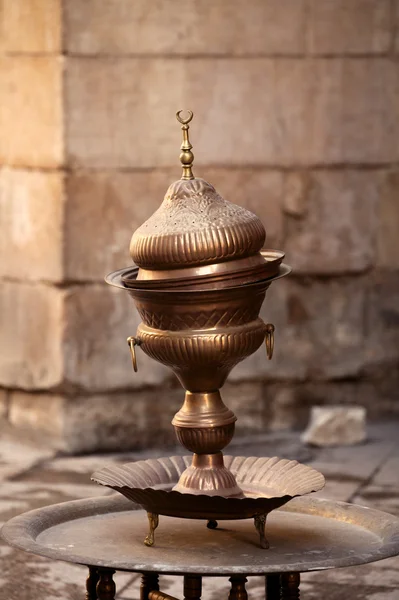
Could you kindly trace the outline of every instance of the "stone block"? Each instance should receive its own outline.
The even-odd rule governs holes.
[[[32,389],[45,389],[59,385],[63,378],[62,334],[63,328],[63,306],[65,295],[64,290],[54,288],[44,284],[32,284],[3,281],[0,287],[0,385],[6,387]]]
[[[223,401],[236,415],[238,419],[236,426],[236,435],[239,436],[249,432],[264,432],[266,427],[267,414],[268,407],[264,398],[262,382],[257,381],[250,382],[236,382],[232,383],[228,382],[224,385],[221,391]]]
[[[176,166],[181,134],[173,116],[177,107],[185,105],[190,97],[190,107],[196,115],[191,136],[195,154],[194,173],[201,165],[236,166],[282,165],[287,166],[353,163],[374,164],[390,162],[398,155],[397,89],[399,73],[394,63],[387,59],[310,60],[257,58],[249,60],[231,59],[213,59],[211,70],[207,59],[121,58],[117,60],[108,57],[95,60],[84,58],[69,58],[66,76],[67,120],[66,145],[69,164],[73,167],[140,168]]]
[[[97,451],[121,451],[174,444],[176,440],[173,427],[170,423],[174,414],[181,404],[182,398],[178,398],[177,390],[142,390],[129,393],[103,394],[70,398],[61,395],[45,394],[30,394],[18,392],[11,393],[10,408],[10,421],[15,427],[27,430],[32,429],[46,437],[52,446],[68,453],[77,453]]]
[[[320,380],[353,377],[360,374],[365,362],[365,340],[364,319],[368,286],[366,278],[345,278],[320,280],[314,279],[299,280],[293,277],[289,277],[273,284],[268,291],[261,313],[263,321],[275,324],[275,349],[272,361],[268,361],[264,345],[254,354],[234,368],[230,376],[230,381],[245,380],[256,378],[268,381],[279,380]]]
[[[377,212],[377,266],[386,269],[399,269],[399,238],[398,234],[399,228],[399,201],[398,197],[399,183],[399,171],[389,171],[386,175],[382,188],[380,199]]]
[[[137,353],[138,373],[134,373],[129,350],[126,340],[129,335],[135,335],[137,326],[141,321],[131,298],[125,291],[111,288],[106,283],[71,287],[66,292],[64,312],[63,347],[65,366],[65,383],[92,392],[107,390],[122,390],[160,385],[174,379],[173,373],[167,368],[148,357],[138,349]]]
[[[389,0],[333,0],[311,0],[309,4],[307,25],[308,29],[307,38],[309,52],[313,54],[331,55],[344,54],[363,54],[368,55],[389,52],[391,37],[391,9]]]
[[[100,0],[68,0],[65,4],[66,8],[67,50],[73,53],[93,55],[101,54],[122,55],[164,55],[221,55],[298,54],[304,51],[304,23],[305,11],[304,0],[250,0],[243,4],[240,0],[232,0],[227,3],[223,0],[188,0],[180,4],[166,0],[150,3],[145,0],[109,0],[105,3]]]
[[[61,51],[62,30],[61,0],[1,0],[0,27],[2,34],[1,49],[9,53],[56,53]]]
[[[366,412],[364,407],[352,406],[330,406],[326,407],[314,406],[312,408],[310,421],[308,426],[302,435],[302,439],[305,443],[321,447],[354,445],[363,442],[366,438]]]
[[[3,168],[0,172],[0,226],[2,233],[0,240],[0,275],[15,279],[59,281],[63,278],[63,234],[64,192],[63,177],[60,172],[26,171],[15,169]]]
[[[308,198],[310,191],[311,178],[308,171],[293,171],[291,172],[285,173],[283,187],[283,208],[285,213],[291,216],[299,218],[305,215],[307,211]]]
[[[38,167],[55,168],[63,163],[63,128],[62,83],[63,62],[61,57],[44,57],[11,56],[0,59],[0,79],[1,99],[0,124],[0,162],[7,165],[22,167]]]
[[[359,171],[344,170],[340,171],[314,171],[307,175],[306,204],[306,214],[300,213],[300,208],[293,206],[290,213],[295,217],[287,220],[285,249],[288,261],[296,274],[310,274],[331,275],[365,271],[375,263],[375,242],[378,226],[376,216],[380,193],[381,174],[377,171]],[[287,201],[293,203],[292,194]],[[299,200],[298,203],[304,204],[305,200]],[[286,176],[292,180],[292,173]]]
[[[170,183],[180,175],[178,168],[174,170],[125,173],[117,172],[73,172],[68,175],[67,182],[68,202],[66,208],[65,238],[66,242],[66,278],[74,280],[102,280],[107,273],[131,264],[129,249],[130,239],[134,231],[159,207]]]

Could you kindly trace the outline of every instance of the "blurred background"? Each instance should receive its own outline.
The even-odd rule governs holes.
[[[276,326],[275,357],[268,364],[264,348],[233,371],[221,394],[238,416],[237,435],[304,427],[313,404],[358,404],[367,407],[369,419],[399,416],[399,86],[397,25],[399,4],[396,0],[189,0],[0,0],[0,414],[4,427],[41,436],[52,447],[69,453],[137,449],[175,443],[170,421],[183,400],[183,392],[172,373],[138,351],[139,373],[133,373],[125,337],[134,334],[139,320],[129,296],[103,284],[106,273],[131,264],[128,248],[132,232],[158,208],[169,184],[180,177],[179,159],[181,132],[175,118],[176,109],[192,109],[195,115],[189,132],[195,153],[194,174],[209,180],[226,199],[251,209],[262,219],[267,231],[266,246],[283,250],[294,274],[270,288],[262,317]]]

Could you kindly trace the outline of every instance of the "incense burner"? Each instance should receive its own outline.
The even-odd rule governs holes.
[[[134,370],[137,371],[136,346],[155,360],[171,368],[186,391],[183,405],[172,421],[179,442],[193,454],[192,461],[179,471],[177,480],[169,477],[163,491],[175,493],[174,515],[184,513],[193,496],[208,497],[239,500],[241,518],[248,518],[248,489],[243,490],[237,479],[237,474],[225,465],[222,451],[233,438],[236,416],[223,402],[220,391],[233,367],[253,353],[265,342],[267,358],[272,359],[274,343],[274,325],[262,322],[259,313],[270,285],[290,272],[290,267],[282,263],[285,254],[277,250],[262,250],[266,237],[264,226],[255,214],[222,198],[211,184],[194,177],[192,170],[193,156],[188,130],[193,113],[183,120],[180,110],[176,115],[183,132],[180,158],[183,169],[182,178],[170,186],[160,207],[132,236],[130,250],[135,265],[110,274],[105,281],[130,293],[142,320],[135,335],[128,338]],[[160,497],[155,514],[151,508],[155,481],[148,476],[142,486],[138,486],[135,468],[130,487],[126,485],[126,473],[115,478],[97,472],[92,478],[133,498],[126,490],[148,491],[147,495],[139,493],[141,501],[151,515],[166,514]],[[324,486],[324,478],[314,470],[304,467],[305,478],[300,493],[307,493]],[[293,495],[279,493],[276,476],[273,491],[262,491],[269,501],[278,497],[278,501],[265,503],[270,507],[276,507],[289,500]],[[223,519],[223,512],[215,506],[214,514]],[[151,528],[159,521],[151,516]],[[137,469],[149,469],[144,464]],[[263,505],[263,517],[268,512]]]

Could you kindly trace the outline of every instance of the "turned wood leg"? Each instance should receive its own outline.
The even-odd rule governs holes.
[[[86,600],[97,600],[97,595],[96,588],[99,578],[98,569],[94,567],[89,566],[89,573],[86,580]]]
[[[147,512],[147,515],[149,523],[149,532],[144,541],[145,545],[150,547],[153,546],[154,542],[154,534],[155,530],[158,526],[159,522],[159,515],[155,513],[153,513]]]
[[[245,586],[247,579],[245,576],[240,576],[232,576],[229,580],[231,583],[231,587],[228,600],[248,600],[248,597]]]
[[[184,600],[200,600],[202,592],[202,576],[186,575],[184,578]]]
[[[299,600],[300,596],[300,592],[299,588],[300,582],[300,574],[295,572],[290,573],[281,573],[281,600]]]
[[[96,587],[97,595],[98,600],[115,600],[115,596],[116,590],[115,584],[113,580],[113,574],[116,572],[112,569],[105,569],[99,568],[98,571],[99,575],[99,579]]]
[[[280,574],[270,574],[265,577],[266,591],[266,600],[280,600],[281,583],[280,582]]]
[[[140,595],[140,600],[148,600],[148,596],[149,592],[154,591],[154,590],[159,591],[159,578],[157,574],[147,574],[143,573],[141,578]]]

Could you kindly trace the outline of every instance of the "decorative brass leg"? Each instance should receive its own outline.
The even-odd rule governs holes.
[[[198,576],[186,575],[184,578],[184,600],[200,600],[202,591],[202,577]]]
[[[148,600],[148,594],[153,590],[159,591],[159,578],[157,574],[149,574],[143,573],[141,578],[140,595],[140,600]]]
[[[216,520],[210,519],[207,523],[207,528],[212,529],[216,529],[218,526],[218,522]]]
[[[86,580],[86,600],[97,600],[97,595],[96,588],[99,578],[98,569],[94,567],[89,566],[89,573]]]
[[[99,579],[96,587],[97,595],[98,600],[115,600],[115,596],[116,590],[115,584],[113,580],[113,575],[116,571],[112,569],[105,569],[99,568],[98,571],[99,575]]]
[[[245,583],[247,582],[247,578],[244,576],[232,576],[229,580],[231,583],[231,587],[228,600],[248,600],[248,595],[245,588]]]
[[[265,535],[265,530],[267,514],[261,514],[254,517],[254,521],[255,527],[259,534],[260,538],[260,544],[261,548],[266,549],[270,548],[269,547],[269,543],[266,538]]]
[[[300,592],[299,588],[300,582],[300,574],[295,572],[290,573],[281,573],[281,600],[299,600],[300,596]]]
[[[149,532],[144,541],[145,545],[150,547],[153,546],[154,542],[154,534],[155,530],[158,526],[159,522],[159,515],[155,513],[153,513],[147,512],[147,516],[149,521],[149,528],[150,526]]]
[[[280,574],[270,574],[265,577],[266,591],[266,600],[280,600],[280,593],[281,587],[280,578]]]

